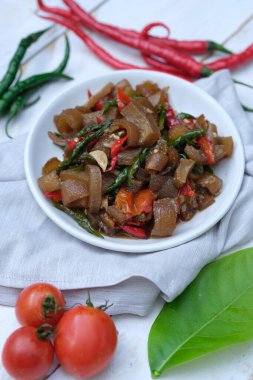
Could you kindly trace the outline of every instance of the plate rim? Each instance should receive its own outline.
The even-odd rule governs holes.
[[[96,80],[105,81],[109,78],[121,76],[126,77],[130,74],[140,74],[140,70],[134,69],[132,70],[119,70],[90,78],[84,81],[83,80],[75,82],[73,86],[69,87],[59,95],[56,95],[46,107],[42,109],[35,121],[28,135],[25,146],[24,159],[25,174],[29,188],[35,200],[45,214],[59,227],[67,233],[84,242],[107,250],[114,251],[132,253],[144,253],[160,251],[176,247],[193,240],[202,235],[213,227],[225,216],[232,206],[239,193],[243,181],[245,165],[245,153],[242,140],[238,130],[230,116],[222,106],[209,94],[197,86],[180,78],[171,75],[150,70],[145,72],[150,79],[156,77],[162,77],[170,78],[174,81],[183,82],[186,86],[190,87],[194,86],[195,90],[206,97],[218,107],[230,120],[234,127],[234,131],[236,135],[237,147],[241,160],[241,170],[238,174],[237,180],[234,189],[234,194],[230,201],[220,214],[218,213],[211,223],[205,223],[196,230],[192,232],[190,240],[188,236],[182,236],[180,242],[169,243],[169,237],[154,239],[154,242],[147,245],[123,245],[116,237],[114,241],[99,238],[84,231],[84,235],[80,235],[83,230],[77,225],[73,226],[59,216],[60,211],[56,210],[38,191],[35,185],[36,179],[31,175],[30,166],[30,153],[32,146],[33,135],[44,116],[48,111],[48,109],[52,107],[61,99],[65,97],[67,93],[82,85],[85,87]]]

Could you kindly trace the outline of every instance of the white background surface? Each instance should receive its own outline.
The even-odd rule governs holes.
[[[196,0],[185,1],[181,0],[109,0],[97,10],[95,14],[100,20],[126,27],[140,29],[148,22],[161,20],[171,26],[173,37],[184,39],[202,38],[225,42],[227,47],[237,52],[253,42],[253,0],[214,0],[210,1]],[[119,343],[115,359],[107,370],[95,380],[147,380],[151,379],[149,372],[146,347],[149,330],[162,305],[162,301],[159,300],[149,317],[143,318],[125,315],[114,318],[119,332]],[[253,341],[224,350],[167,372],[162,378],[170,380],[253,380]],[[35,0],[1,0],[0,24],[1,28],[0,39],[1,55],[0,72],[1,76],[9,56],[21,37],[32,31],[37,30],[46,25],[43,21],[38,20],[34,14],[36,8]],[[87,79],[107,72],[111,69],[91,54],[81,41],[71,34],[70,39],[72,50],[71,58],[66,72],[74,76],[76,81]],[[12,125],[10,132],[15,136],[30,130],[40,111],[55,97],[74,83],[57,83],[43,88],[40,92],[42,99],[38,104],[28,111],[23,112]],[[30,60],[24,67],[24,76],[35,72],[51,70],[61,59],[63,48],[63,39],[61,38]],[[18,325],[12,308],[0,306],[0,351],[6,338]],[[141,63],[137,52],[100,37],[95,38],[114,55],[133,63]],[[253,63],[235,72],[234,77],[253,85]],[[238,92],[243,103],[253,107],[253,90],[248,89],[238,86]],[[55,380],[73,379],[60,369],[49,378]],[[81,0],[80,2],[90,9],[102,1]],[[0,380],[10,379],[0,364]],[[0,139],[5,140],[4,134],[1,127],[0,134]],[[253,123],[253,117],[251,113],[250,117]]]

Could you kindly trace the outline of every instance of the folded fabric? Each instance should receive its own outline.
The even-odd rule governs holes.
[[[44,214],[35,201],[26,183],[23,162],[23,157],[26,135],[18,137],[11,141],[2,143],[0,149],[1,166],[0,171],[0,229],[1,233],[0,250],[0,304],[13,305],[18,291],[26,285],[36,282],[44,281],[52,283],[64,290],[69,305],[79,302],[84,302],[88,288],[95,303],[103,303],[106,298],[114,305],[110,310],[111,314],[128,313],[143,315],[148,313],[158,295],[162,292],[164,298],[170,301],[183,291],[204,265],[218,257],[222,252],[247,243],[253,236],[252,222],[253,217],[249,210],[253,210],[253,138],[252,127],[240,105],[229,72],[223,71],[199,81],[197,85],[209,93],[221,104],[231,117],[238,128],[245,146],[247,164],[243,184],[238,197],[233,206],[220,223],[198,238],[180,246],[158,252],[141,254],[114,252],[92,246],[78,240],[61,230]]]

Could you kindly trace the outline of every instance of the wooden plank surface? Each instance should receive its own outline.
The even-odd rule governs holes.
[[[160,20],[168,24],[172,30],[172,37],[184,39],[201,38],[213,39],[220,42],[227,41],[226,46],[237,52],[253,41],[253,4],[252,0],[214,0],[206,3],[200,0],[192,0],[188,2],[181,0],[129,0],[110,0],[97,11],[96,15],[100,20],[125,27],[140,29],[148,22]],[[98,380],[151,380],[148,365],[146,347],[148,333],[151,326],[162,305],[162,301],[158,301],[150,315],[145,318],[130,316],[118,316],[114,318],[119,332],[119,344],[114,361],[106,371],[94,379]],[[253,342],[248,342],[210,355],[194,362],[171,370],[162,379],[175,380],[253,380]],[[71,83],[58,83],[41,89],[42,101],[28,112],[24,112],[15,122],[12,127],[14,136],[28,131],[35,122],[41,110],[41,103],[45,108],[59,93],[78,82],[107,72],[111,69],[91,54],[81,41],[71,34],[70,38],[72,50],[71,58],[66,72],[74,75],[75,81]],[[13,47],[13,31],[19,23],[19,33],[25,34],[29,29],[29,16],[34,8],[34,0],[22,2],[22,17],[19,13],[21,0],[2,0],[1,5],[0,24],[4,32],[0,36],[0,46],[10,45],[10,52]],[[31,60],[25,67],[24,76],[35,72],[42,66],[44,70],[53,68],[59,61],[63,51],[63,39],[61,38]],[[0,307],[0,351],[8,335],[18,326],[12,308]],[[116,56],[133,63],[141,63],[138,53],[101,37],[95,37],[101,44]],[[253,63],[232,74],[238,79],[253,84]],[[253,106],[252,90],[237,86],[240,98],[243,103]],[[74,379],[60,369],[50,378],[54,380]],[[0,364],[0,380],[10,379]],[[4,134],[0,131],[0,140],[4,140]]]

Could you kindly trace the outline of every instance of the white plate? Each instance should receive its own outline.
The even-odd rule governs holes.
[[[235,125],[229,116],[213,98],[197,87],[181,79],[162,73],[134,70],[117,71],[76,85],[56,98],[48,108],[44,110],[28,137],[25,154],[25,168],[27,180],[34,197],[47,216],[65,231],[77,238],[93,245],[112,250],[124,252],[151,252],[173,247],[187,242],[201,235],[212,227],[225,215],[236,199],[242,182],[245,162],[243,146]],[[218,125],[219,135],[232,135],[234,142],[234,151],[232,157],[221,162],[214,171],[223,181],[222,191],[212,206],[203,211],[196,214],[191,221],[179,224],[171,237],[143,240],[106,237],[102,240],[86,232],[69,217],[53,207],[49,200],[44,197],[37,184],[37,180],[41,174],[41,168],[50,157],[57,156],[62,159],[62,151],[53,144],[47,135],[48,130],[54,130],[53,116],[60,113],[63,109],[83,104],[86,99],[87,88],[93,93],[110,81],[115,83],[124,78],[128,79],[133,86],[145,80],[152,80],[160,86],[170,86],[170,101],[178,112],[186,112],[195,115],[205,114],[208,119]]]

